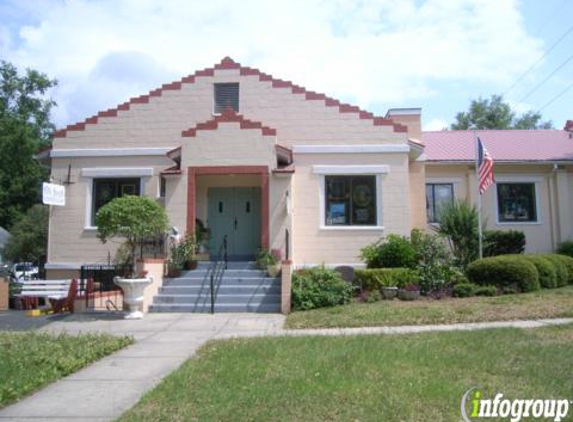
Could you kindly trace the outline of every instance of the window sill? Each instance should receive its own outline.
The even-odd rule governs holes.
[[[97,227],[95,226],[86,226],[82,229],[85,231],[97,231]]]
[[[385,227],[383,226],[329,226],[321,225],[319,230],[334,231],[381,231],[385,229]]]
[[[519,221],[513,222],[502,222],[498,221],[497,220],[496,225],[505,226],[519,226],[526,225],[524,226],[533,225],[542,225],[542,221],[531,221],[517,222]]]

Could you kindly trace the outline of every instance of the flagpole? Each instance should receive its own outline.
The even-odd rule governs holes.
[[[479,150],[478,139],[477,134],[475,129],[473,132],[474,136],[475,150],[475,164],[477,195],[478,222],[478,238],[479,250],[478,255],[480,259],[483,257],[482,234],[481,204],[481,195],[479,187],[480,186],[479,169]]]

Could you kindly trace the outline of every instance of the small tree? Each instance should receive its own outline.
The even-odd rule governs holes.
[[[478,233],[478,211],[476,207],[463,200],[457,200],[450,203],[444,204],[440,210],[440,225],[434,228],[438,233],[448,238],[454,255],[459,265],[465,269],[469,263],[476,259],[478,255],[479,244]]]
[[[168,229],[168,219],[164,208],[154,200],[148,197],[130,196],[123,197],[114,199],[105,205],[97,212],[95,220],[97,227],[97,236],[104,244],[109,239],[113,237],[124,237],[131,252],[131,258],[135,269],[135,260],[136,248],[143,245],[145,239],[162,234]]]
[[[45,260],[47,247],[48,233],[48,218],[49,210],[47,206],[36,204],[27,211],[25,215],[20,218],[12,228],[11,235],[5,247],[4,253],[9,260],[13,262],[24,261],[42,264]]]

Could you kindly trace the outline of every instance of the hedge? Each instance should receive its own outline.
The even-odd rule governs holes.
[[[419,284],[419,276],[417,271],[407,268],[380,268],[378,269],[359,269],[355,270],[355,277],[354,282],[364,290],[370,291],[379,290],[383,287],[402,287],[407,284]]]
[[[542,288],[554,288],[558,286],[557,279],[557,272],[556,267],[553,262],[545,256],[537,255],[523,255],[522,257],[535,265],[539,275],[539,283]]]
[[[484,251],[483,252],[486,257],[503,255],[508,254],[521,254],[525,251],[526,239],[524,232],[515,230],[486,230],[483,234]]]
[[[548,260],[553,263],[556,271],[556,287],[566,286],[570,281],[570,272],[566,263],[567,260],[565,256],[556,254],[546,254],[540,255]]]
[[[339,305],[349,303],[352,297],[353,289],[352,285],[342,279],[339,273],[331,269],[328,269],[323,266],[319,266],[295,271],[292,280],[292,310],[307,310],[317,308]]]
[[[568,274],[568,284],[573,284],[573,257],[561,254],[555,254],[553,255],[562,262],[566,267]]]
[[[527,259],[520,256],[505,255],[505,256],[490,257],[475,261],[470,264],[467,269],[467,275],[470,282],[480,285],[494,285],[503,289],[515,289],[524,292],[534,291],[540,289],[539,274],[535,265]]]
[[[573,240],[568,240],[563,242],[562,242],[557,249],[556,253],[560,254],[565,255],[572,257],[573,257]]]

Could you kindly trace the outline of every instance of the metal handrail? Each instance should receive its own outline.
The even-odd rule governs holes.
[[[207,274],[210,280],[210,290],[211,310],[211,314],[214,314],[215,310],[215,284],[218,284],[222,278],[224,273],[228,266],[227,239],[227,235],[223,236],[223,241],[219,248],[217,253],[216,260],[212,261],[208,269]]]

